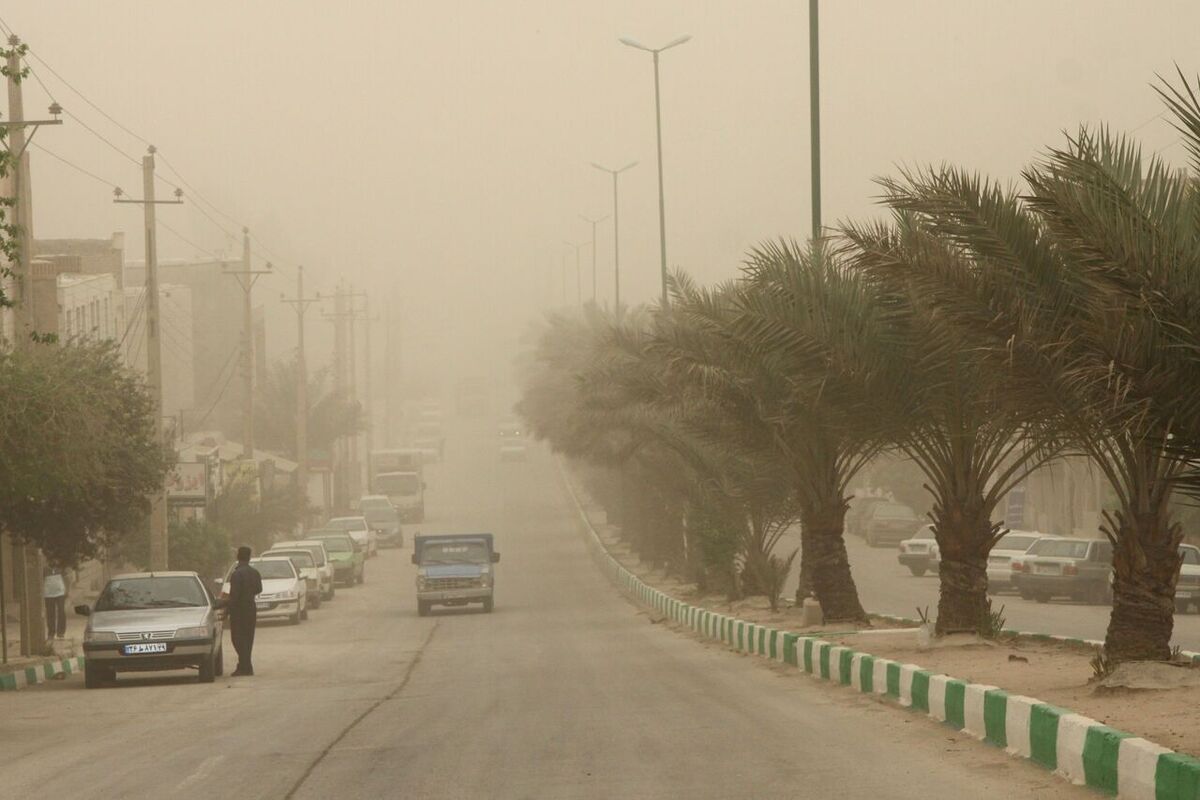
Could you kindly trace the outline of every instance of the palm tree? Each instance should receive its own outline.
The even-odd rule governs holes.
[[[297,390],[298,362],[293,358],[274,363],[268,371],[257,401],[258,436],[261,446],[295,460],[299,457],[296,452]],[[330,452],[336,439],[364,431],[365,421],[360,404],[340,396],[328,386],[329,373],[328,368],[310,372],[308,379],[308,396],[310,400],[308,427],[309,452]]]

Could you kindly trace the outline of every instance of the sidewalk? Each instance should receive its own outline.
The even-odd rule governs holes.
[[[66,622],[67,627],[64,639],[52,641],[53,655],[20,656],[19,606],[10,606],[7,623],[8,637],[7,647],[8,657],[7,663],[0,663],[0,691],[22,688],[26,685],[40,682],[58,674],[74,672],[82,668],[82,641],[86,618],[73,614],[72,607],[75,602],[83,603],[82,599],[68,601]]]

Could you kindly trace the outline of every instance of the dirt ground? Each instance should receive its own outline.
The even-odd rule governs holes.
[[[650,584],[683,601],[721,613],[794,632],[819,635],[826,640],[970,682],[997,686],[1011,693],[1029,696],[1092,718],[1104,724],[1187,754],[1200,755],[1200,668],[1180,667],[1196,685],[1166,689],[1104,689],[1096,686],[1090,661],[1095,654],[1090,648],[1022,639],[988,642],[972,637],[959,641],[943,641],[928,650],[917,647],[916,635],[856,633],[853,626],[803,626],[801,609],[790,606],[772,612],[764,597],[756,597],[731,603],[722,596],[701,596],[695,585],[646,567],[617,536],[612,526],[597,526],[601,539],[622,564]],[[897,624],[876,621],[872,630],[899,629]]]

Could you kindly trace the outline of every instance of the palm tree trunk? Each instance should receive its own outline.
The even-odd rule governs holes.
[[[1115,661],[1150,660],[1170,660],[1175,588],[1180,566],[1178,547],[1180,536],[1178,528],[1168,524],[1165,510],[1134,514],[1131,519],[1118,514],[1117,537],[1113,566],[1113,606],[1104,646],[1106,654]]]
[[[846,501],[840,498],[801,509],[801,522],[804,531],[801,572],[810,575],[814,593],[821,607],[825,622],[865,622],[869,619],[860,602],[850,567],[843,537]]]
[[[935,530],[941,557],[939,572],[939,601],[935,631],[938,635],[978,631],[981,623],[991,611],[987,595],[988,584],[986,571],[988,555],[994,530],[982,498],[977,497],[961,502],[939,503],[935,510]]]

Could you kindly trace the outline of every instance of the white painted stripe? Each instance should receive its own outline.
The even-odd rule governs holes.
[[[851,649],[843,646],[834,646],[830,648],[829,665],[830,681],[836,683],[840,683],[840,662],[842,653]]]
[[[1026,696],[1014,695],[1008,695],[1006,703],[1006,734],[1007,744],[1006,751],[1011,754],[1029,759],[1032,755],[1030,725],[1032,707],[1042,703],[1038,699]]]
[[[984,715],[984,697],[986,692],[999,688],[994,686],[970,683],[966,685],[964,695],[964,730],[982,740],[986,735],[986,727]]]
[[[856,651],[851,658],[851,665],[850,678],[851,686],[861,691],[861,682],[862,658],[864,654]]]
[[[912,663],[901,665],[900,670],[899,699],[900,704],[905,707],[910,707],[912,704],[912,687],[913,675],[920,667]]]
[[[887,665],[894,662],[887,659],[877,658],[874,663],[873,684],[873,693],[882,695],[887,693]]]
[[[937,721],[944,722],[946,718],[946,709],[945,704],[947,683],[951,680],[950,676],[942,674],[930,675],[929,684],[929,716]]]
[[[1075,784],[1084,784],[1086,780],[1082,757],[1088,728],[1100,724],[1096,721],[1078,714],[1062,714],[1059,719],[1057,734],[1057,773]]]
[[[1156,800],[1156,775],[1158,759],[1161,754],[1173,752],[1166,748],[1144,739],[1131,737],[1120,740],[1118,755],[1118,796],[1124,800]]]

